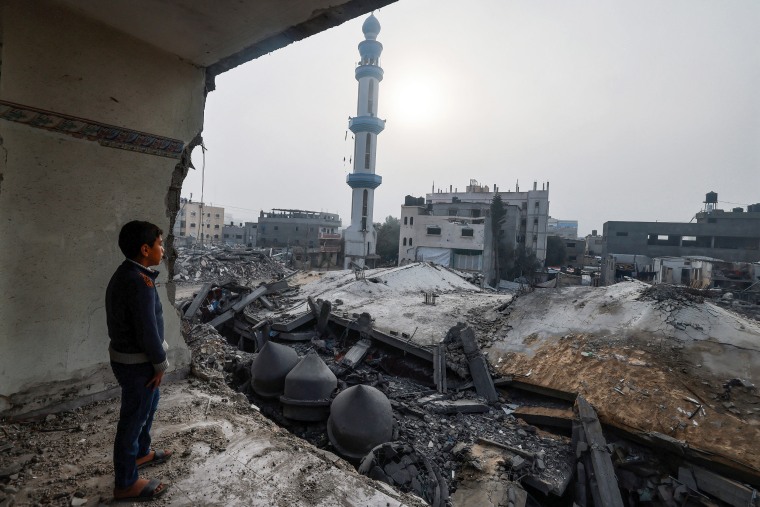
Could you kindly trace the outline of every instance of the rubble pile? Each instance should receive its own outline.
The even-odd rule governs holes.
[[[252,285],[254,281],[276,279],[291,273],[282,263],[273,259],[262,252],[248,249],[235,249],[228,247],[210,246],[202,249],[198,248],[188,249],[181,247],[177,249],[178,255],[174,265],[174,281],[179,282],[186,282],[199,283],[211,281],[220,282],[225,279],[235,279],[245,285]]]
[[[708,291],[682,286],[678,286],[667,284],[655,284],[647,287],[641,291],[638,299],[643,301],[650,300],[661,302],[668,302],[682,306],[695,303],[704,303],[705,297],[709,297]]]
[[[423,469],[429,466],[440,487],[456,498],[474,499],[486,491],[504,499],[503,506],[563,505],[581,490],[588,498],[611,495],[635,506],[644,501],[667,506],[674,496],[682,502],[704,492],[721,499],[721,495],[684,484],[688,477],[701,474],[709,481],[718,481],[685,461],[674,462],[662,456],[646,456],[618,435],[607,442],[601,424],[623,417],[618,429],[628,430],[643,423],[629,415],[642,413],[665,428],[670,412],[683,414],[682,436],[705,435],[710,423],[721,417],[714,406],[702,412],[704,393],[669,386],[652,369],[669,360],[669,371],[687,372],[685,359],[702,368],[703,357],[686,357],[684,348],[714,332],[744,347],[755,331],[747,322],[725,318],[728,312],[704,301],[709,293],[666,285],[648,286],[636,281],[607,288],[572,287],[556,291],[539,291],[518,297],[484,294],[450,278],[451,274],[427,265],[412,265],[356,277],[354,273],[329,273],[307,287],[291,288],[286,280],[242,292],[226,320],[221,313],[209,326],[192,327],[193,374],[211,383],[222,379],[270,419],[291,433],[357,464],[363,461],[366,475],[425,498],[432,506],[439,502]],[[321,421],[286,418],[281,397],[260,396],[252,386],[251,364],[269,341],[292,349],[301,357],[316,353],[338,379],[330,400],[358,384],[378,389],[391,404],[393,423],[392,438],[363,457],[347,455],[327,435],[330,425]],[[651,438],[650,448],[661,449],[668,430],[657,427],[651,433],[635,433],[636,438]],[[575,416],[567,403],[581,392],[590,399]],[[728,403],[745,404],[738,387]],[[701,456],[685,447],[679,455]],[[729,480],[731,494],[742,489]],[[719,419],[728,432],[727,418]],[[577,436],[575,425],[584,424]]]

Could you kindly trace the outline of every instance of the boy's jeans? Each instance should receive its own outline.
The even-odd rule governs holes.
[[[146,455],[150,452],[151,439],[150,434],[151,427],[160,396],[158,388],[152,389],[145,386],[154,375],[154,369],[151,363],[132,364],[110,363],[115,376],[121,388],[121,407],[114,445],[114,458],[115,488],[120,489],[131,487],[138,478],[136,459]]]

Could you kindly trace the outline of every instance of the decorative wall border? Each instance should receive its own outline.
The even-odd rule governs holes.
[[[65,134],[81,139],[95,141],[104,146],[177,159],[181,157],[185,145],[182,141],[89,120],[68,115],[39,109],[6,101],[0,99],[0,119],[26,124],[34,127]]]

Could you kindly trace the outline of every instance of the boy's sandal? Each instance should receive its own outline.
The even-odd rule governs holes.
[[[145,462],[141,464],[137,465],[137,469],[141,469],[149,466],[161,464],[169,460],[173,453],[172,451],[167,451],[160,449],[154,450],[154,455],[152,459]]]
[[[143,502],[155,500],[165,494],[169,488],[169,484],[164,484],[160,481],[156,479],[151,479],[141,491],[138,495],[126,497],[114,497],[114,502]],[[156,492],[156,490],[159,486],[163,486],[160,491]]]

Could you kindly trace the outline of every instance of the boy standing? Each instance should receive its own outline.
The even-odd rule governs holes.
[[[166,354],[168,346],[164,340],[163,314],[155,283],[158,273],[150,267],[160,264],[164,254],[162,230],[155,225],[145,221],[131,221],[121,228],[118,244],[126,259],[117,269],[109,282],[106,293],[106,308],[108,332],[110,339],[109,353],[112,369],[121,389],[121,407],[114,445],[115,500],[142,501],[156,499],[167,491],[168,485],[154,479],[150,480],[138,477],[138,468],[165,462],[171,455],[170,451],[152,450],[150,431],[159,398],[159,389],[164,373],[169,365]]]

